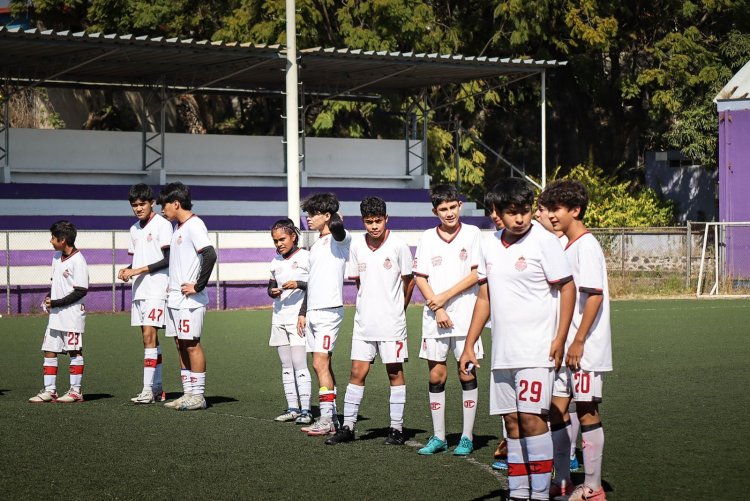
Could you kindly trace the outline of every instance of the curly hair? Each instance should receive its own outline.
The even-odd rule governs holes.
[[[571,209],[578,207],[580,208],[578,219],[583,221],[589,201],[588,191],[581,181],[564,179],[556,181],[550,184],[544,189],[539,198],[538,203],[549,209],[561,206]]]

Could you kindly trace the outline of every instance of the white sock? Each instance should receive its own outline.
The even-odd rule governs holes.
[[[204,372],[199,373],[197,372],[190,372],[190,378],[192,385],[191,394],[198,395],[203,395],[205,387],[206,373]]]
[[[576,409],[575,402],[571,402],[569,406],[569,412],[571,424],[570,433],[570,459],[574,459],[576,452],[576,446],[579,430],[580,432],[580,422],[578,418]]]
[[[531,490],[531,499],[548,501],[553,465],[553,444],[550,431],[541,435],[530,437],[521,438],[522,446],[525,447],[528,459],[529,471]]]
[[[57,357],[51,358],[44,357],[43,362],[43,378],[45,390],[51,392],[56,392],[56,378],[58,370],[58,361]]]
[[[463,428],[462,435],[473,441],[473,429],[475,421],[477,409],[478,389],[479,388],[475,387],[473,389],[467,390],[463,390],[462,394],[463,402],[462,400],[463,414]]]
[[[390,386],[390,427],[403,432],[404,414],[404,409],[406,401],[406,386],[404,385]]]
[[[70,366],[70,385],[75,391],[80,392],[81,388],[82,378],[84,370],[84,357],[80,354],[74,357],[71,357]]]
[[[143,389],[145,391],[152,391],[154,386],[155,372],[158,361],[158,353],[156,348],[144,348]]]
[[[433,428],[433,435],[439,439],[445,441],[445,391],[443,387],[443,390],[439,392],[428,392]]]
[[[570,458],[569,453],[570,449],[569,445],[570,435],[570,422],[556,426],[551,433],[553,443],[554,457],[555,479],[558,484],[565,480],[570,486]]]
[[[598,490],[601,486],[601,471],[604,443],[604,435],[601,423],[589,426],[582,426],[583,461],[584,461],[585,478],[584,483],[593,490]]]
[[[330,390],[326,387],[320,387],[319,393],[320,421],[333,421],[334,415],[334,406],[336,394],[334,390]]]
[[[528,499],[530,491],[528,468],[523,456],[523,452],[520,439],[507,438],[508,454],[507,458],[508,466],[508,475],[509,497],[524,499]]]
[[[278,352],[281,363],[282,383],[287,402],[287,409],[298,409],[298,398],[293,365],[292,355],[290,345],[278,346]]]
[[[343,425],[348,427],[353,431],[357,420],[358,412],[363,398],[365,386],[356,385],[349,383],[345,392],[344,409],[344,416]]]
[[[157,354],[157,362],[154,373],[153,384],[153,389],[158,391],[163,388],[162,369],[162,352],[161,345],[156,346]]]
[[[183,392],[186,396],[192,392],[191,371],[183,368],[181,371],[181,380],[183,388]]]
[[[296,381],[296,385],[299,398],[300,408],[309,412],[311,409],[311,400],[312,384],[310,372],[307,366],[307,356],[305,346],[296,346],[291,349],[294,374]]]

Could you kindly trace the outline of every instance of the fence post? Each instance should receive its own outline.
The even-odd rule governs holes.
[[[6,239],[6,314],[10,315],[11,304],[10,291],[10,246],[9,242],[10,238],[10,232],[5,231]]]
[[[692,226],[689,220],[686,223],[687,234],[686,235],[686,289],[690,290],[691,279],[692,255]]]
[[[116,239],[115,232],[113,229],[112,234],[112,313],[116,312]]]
[[[217,258],[215,267],[216,269],[216,307],[217,311],[221,309],[220,306],[220,261],[218,258],[220,246],[219,243],[219,236],[220,236],[219,232],[216,232],[216,250]]]
[[[621,276],[624,281],[625,275],[625,229],[624,227],[621,231],[621,256],[620,254],[621,262]]]

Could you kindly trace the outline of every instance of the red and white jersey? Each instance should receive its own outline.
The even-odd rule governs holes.
[[[130,239],[128,253],[133,256],[132,267],[134,269],[150,265],[162,260],[164,256],[162,250],[170,246],[173,230],[171,223],[159,214],[152,213],[152,217],[145,226],[141,227],[141,222],[137,221],[130,229]],[[135,277],[132,287],[132,301],[150,299],[164,300],[167,296],[169,273],[167,267],[152,273],[143,273]]]
[[[348,230],[344,239],[339,242],[330,234],[321,237],[311,246],[309,259],[310,267],[307,294],[307,309],[312,310],[332,308],[343,306],[343,281],[352,238]]]
[[[276,281],[278,287],[291,280],[308,282],[310,268],[309,259],[309,251],[302,249],[297,249],[294,253],[285,258],[281,255],[275,256],[270,265],[271,279]],[[272,322],[273,325],[285,325],[296,324],[300,307],[305,295],[305,291],[300,289],[284,289],[278,298],[274,298]]]
[[[587,232],[568,244],[565,250],[565,254],[571,267],[577,290],[576,305],[567,340],[566,347],[572,342],[581,323],[584,308],[586,301],[591,294],[599,294],[603,296],[603,301],[596,318],[584,342],[584,352],[580,364],[582,370],[602,372],[612,370],[612,359],[610,311],[607,272],[604,254],[596,238],[591,233]]]
[[[207,228],[201,219],[194,214],[188,219],[174,228],[170,248],[168,297],[167,298],[168,307],[174,309],[197,308],[208,304],[208,295],[206,289],[196,294],[189,296],[184,296],[181,291],[181,285],[185,283],[195,283],[198,279],[203,261],[203,256],[199,253],[205,248],[213,245],[209,238]]]
[[[434,293],[439,294],[449,289],[468,275],[479,265],[481,233],[478,227],[468,224],[460,223],[460,227],[450,240],[443,240],[436,227],[425,231],[419,241],[414,262],[414,275],[427,279]],[[454,324],[453,328],[439,328],[436,321],[435,314],[427,305],[423,308],[422,337],[427,338],[466,336],[469,328],[479,286],[474,285],[446,302],[444,309]]]
[[[412,275],[412,256],[409,247],[402,239],[388,231],[383,242],[377,248],[369,247],[365,235],[357,235],[352,241],[347,275],[350,280],[359,280],[359,287],[357,295],[353,331],[353,339],[372,341],[386,341],[406,339],[407,328],[404,307],[404,290],[402,277]]]
[[[73,292],[74,288],[81,288],[88,289],[89,285],[88,267],[85,259],[78,249],[66,257],[63,257],[62,252],[55,252],[52,262],[52,281],[50,299],[55,300],[64,298]],[[68,332],[84,333],[85,327],[85,316],[84,297],[77,302],[61,307],[50,308],[48,327],[52,329]]]
[[[549,361],[549,349],[557,331],[558,301],[553,293],[552,285],[572,277],[572,272],[557,237],[538,225],[532,225],[531,229],[520,239],[509,245],[500,240],[504,230],[494,233],[491,238],[483,239],[478,271],[480,282],[486,282],[489,289],[492,329],[492,369],[508,369],[532,367],[554,367],[554,362]]]

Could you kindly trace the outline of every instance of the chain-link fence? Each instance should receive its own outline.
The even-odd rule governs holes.
[[[613,297],[694,293],[697,281],[704,237],[704,224],[692,223],[686,227],[591,229],[605,251],[609,273],[610,293]],[[275,253],[268,232],[209,232],[217,251],[218,260],[208,286],[209,308],[219,309],[266,306],[271,303],[265,292],[269,273],[269,264]],[[0,279],[5,303],[0,309],[9,314],[23,314],[40,312],[40,305],[50,288],[52,251],[48,232],[38,231],[1,231],[4,250],[0,263],[0,270],[4,271],[4,279]],[[132,262],[127,253],[129,233],[122,231],[80,231],[76,243],[89,264],[90,286],[86,301],[88,311],[129,311],[131,300],[131,286],[116,280],[117,271]],[[704,280],[712,280],[715,267],[711,252],[715,245],[707,245],[709,255],[704,267]],[[421,231],[398,232],[413,248],[421,235]],[[309,247],[315,239],[315,234],[303,232],[301,244]],[[345,296],[349,303],[353,301],[355,291],[347,289]],[[713,239],[713,233],[709,232],[709,239]]]

